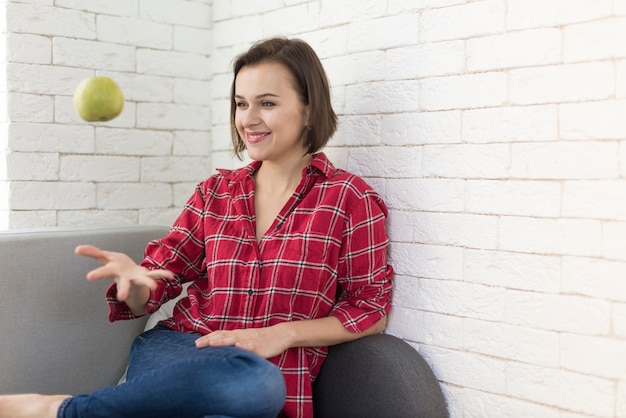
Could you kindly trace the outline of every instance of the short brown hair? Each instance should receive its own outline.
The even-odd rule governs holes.
[[[234,100],[235,92],[235,82],[239,71],[245,66],[251,66],[271,62],[283,64],[290,72],[295,82],[294,87],[305,105],[309,105],[308,124],[308,130],[306,130],[306,139],[307,153],[315,153],[323,148],[335,132],[337,125],[337,117],[332,107],[329,85],[325,71],[317,55],[308,43],[299,39],[273,38],[255,43],[248,51],[238,56],[233,64],[234,74],[231,89],[231,110],[230,114],[231,132],[234,154],[242,160],[242,153],[246,148],[245,144],[236,129],[235,122],[236,105]]]

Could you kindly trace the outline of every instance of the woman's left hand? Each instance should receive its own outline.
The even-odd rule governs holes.
[[[275,326],[271,327],[216,331],[198,338],[195,343],[197,348],[225,346],[233,346],[250,351],[264,358],[268,359],[279,355],[289,347],[286,335],[280,331],[279,327]]]

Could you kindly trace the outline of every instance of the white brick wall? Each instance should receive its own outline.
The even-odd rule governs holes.
[[[171,223],[185,198],[174,199],[174,190],[183,183],[190,194],[195,183],[207,177],[210,172],[210,105],[211,6],[208,0],[157,1],[153,0],[115,0],[82,2],[77,0],[23,1],[3,1],[2,8],[6,15],[6,46],[2,59],[6,63],[7,119],[7,143],[1,156],[7,173],[2,175],[3,186],[0,227],[13,228],[57,225]],[[78,118],[72,106],[72,95],[80,80],[93,75],[110,75],[120,84],[126,99],[124,112],[110,123],[88,124]]]
[[[108,1],[50,0],[7,3],[7,99],[6,156],[0,160],[0,195],[12,197],[0,203],[1,226],[171,222],[195,183],[209,174],[208,167],[240,166],[230,155],[228,104],[231,59],[255,40],[274,35],[301,36],[315,47],[327,68],[340,121],[339,131],[326,151],[337,164],[363,176],[382,193],[390,209],[391,260],[398,274],[388,332],[403,337],[424,355],[442,384],[452,417],[540,417],[544,418],[626,417],[626,53],[626,0],[270,0],[260,1],[122,0]],[[122,85],[128,100],[126,113],[109,124],[89,125],[79,121],[71,108],[71,94],[78,81],[95,73],[112,74]]]

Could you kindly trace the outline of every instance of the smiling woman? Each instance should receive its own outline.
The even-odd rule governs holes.
[[[186,292],[175,306],[172,316],[138,337],[132,346],[126,383],[82,395],[53,397],[35,395],[0,398],[0,417],[68,417],[87,416],[127,418],[186,416],[204,416],[313,418],[313,384],[327,356],[328,347],[382,332],[390,306],[393,270],[388,263],[387,208],[382,199],[363,179],[335,167],[321,150],[335,131],[337,119],[330,102],[330,92],[324,71],[315,52],[303,41],[278,38],[260,42],[236,59],[232,88],[232,128],[235,154],[246,151],[253,162],[237,170],[222,170],[199,184],[166,236],[148,243],[143,261],[137,264],[127,255],[87,245],[76,247],[77,254],[96,259],[103,266],[88,273],[88,280],[115,279],[106,293],[110,320],[131,319],[157,311],[162,304]]]

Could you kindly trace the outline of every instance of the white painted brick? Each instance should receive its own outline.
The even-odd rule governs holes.
[[[416,241],[428,244],[459,246],[472,248],[487,249],[496,249],[498,236],[498,217],[491,216],[430,212],[416,212],[414,220],[414,237]]]
[[[104,127],[96,127],[95,152],[99,154],[130,155],[167,155],[172,151],[173,136],[172,132],[135,129],[124,129]]]
[[[463,212],[465,200],[465,184],[464,180],[435,178],[429,179],[417,178],[413,179],[395,178],[387,178],[385,187],[387,192],[386,204],[390,207],[405,210],[436,212]]]
[[[173,44],[173,29],[171,25],[152,22],[136,18],[120,17],[104,15],[98,15],[96,20],[97,26],[97,39],[100,41],[143,47],[168,50],[172,48]]]
[[[389,208],[388,199],[385,199],[389,209],[389,216],[387,222],[387,232],[392,242],[411,242],[413,238],[412,233],[412,213],[407,211],[400,210],[396,210],[390,207]]]
[[[400,243],[396,242],[391,246],[390,255],[391,259],[397,274],[436,279],[455,280],[461,280],[463,273],[463,249],[456,247],[418,244],[414,242],[410,243]]]
[[[48,210],[67,209],[87,209],[95,207],[95,185],[91,183],[45,182],[18,182],[16,181],[11,183],[9,194],[12,209],[17,210],[37,210],[44,209]]]
[[[332,146],[367,146],[380,145],[381,138],[380,134],[381,130],[381,115],[348,115],[340,117],[338,127],[336,132],[331,139]]]
[[[250,44],[264,38],[262,16],[256,15],[254,16],[247,16],[235,19],[214,22],[213,29],[213,37],[214,47],[229,47],[228,52],[224,54],[226,59],[226,64],[218,68],[226,68],[229,64],[234,55],[244,52],[246,47],[242,49],[241,45]],[[235,54],[231,53],[234,45],[238,46]],[[246,30],[239,30],[242,28],[246,28]]]
[[[198,185],[199,181],[193,181],[195,182],[179,183],[173,184],[173,191],[174,201],[173,206],[179,210],[179,213],[192,195]]]
[[[546,294],[513,290],[507,290],[506,297],[506,322],[513,324],[536,329],[542,329],[552,331],[568,332],[592,335],[605,335],[610,332],[611,324],[611,305],[609,301],[578,296]]]
[[[212,101],[211,112],[211,124],[214,125],[222,124],[226,124],[230,127],[230,99],[219,99]]]
[[[607,222],[603,224],[603,256],[612,259],[626,261],[626,246],[624,246],[624,237],[626,237],[626,222]]]
[[[557,27],[514,32],[467,40],[467,68],[471,71],[484,71],[520,67],[527,67],[536,65],[555,64],[561,62],[561,51],[562,39],[561,32]]]
[[[57,219],[57,226],[64,226],[72,227],[81,226],[92,226],[96,225],[99,227],[129,225],[137,225],[139,216],[137,210],[98,210],[76,211],[63,210],[58,212]]]
[[[127,106],[129,101],[148,102],[164,102],[166,103],[174,101],[174,78],[167,76],[157,76],[138,73],[134,73],[107,71],[105,72],[99,71],[99,75],[105,75],[114,79],[120,87],[124,95]]]
[[[443,7],[462,4],[466,2],[463,0],[424,0],[407,2],[406,0],[388,0],[388,13],[393,14],[405,12],[418,11],[438,7]]]
[[[564,27],[563,57],[565,62],[587,61],[593,60],[617,58],[622,58],[626,56],[626,18],[612,18],[581,24]]]
[[[61,157],[60,168],[60,178],[62,181],[99,182],[126,182],[139,181],[140,175],[140,168],[141,162],[139,158],[131,157],[105,156],[87,155],[69,155]]]
[[[212,31],[205,29],[195,28],[184,26],[175,26],[173,36],[173,48],[178,51],[189,52],[207,55],[211,49],[212,43]],[[163,45],[160,48],[165,49]]]
[[[13,152],[6,155],[6,159],[8,179],[12,181],[54,181],[59,180],[59,154],[55,153],[31,153]]]
[[[613,315],[612,320],[613,330],[613,334],[622,339],[626,339],[626,303],[613,303]]]
[[[434,345],[439,347],[456,348],[462,348],[463,340],[463,319],[454,316],[444,315],[400,307],[395,307],[391,315],[387,330],[391,334],[407,340],[423,344]]]
[[[439,346],[435,347],[431,346],[423,346],[419,349],[421,354],[436,366],[437,374],[437,378],[445,382],[464,388],[502,394],[506,393],[506,366],[507,362],[488,356],[481,355],[458,350],[448,350]]]
[[[417,306],[420,289],[420,280],[414,277],[397,275],[394,278],[394,284],[392,301],[392,305],[408,308],[412,308]]]
[[[384,51],[367,51],[326,59],[323,64],[331,85],[335,87],[341,85],[360,83],[371,81],[378,81],[385,78],[385,55]],[[360,70],[355,71],[356,67]]]
[[[36,210],[18,210],[16,211],[9,211],[7,215],[7,225],[6,229],[34,228],[47,227],[51,225],[55,225],[57,218],[57,212],[55,211],[44,210],[40,211]]]
[[[229,13],[222,12],[224,17],[235,16],[240,16],[252,14],[253,15],[262,14],[285,6],[285,2],[282,0],[267,0],[260,2],[255,1],[251,2],[248,0],[230,0],[230,8],[223,7]],[[220,6],[214,5],[214,9]]]
[[[166,51],[143,49],[138,49],[136,58],[137,62],[137,71],[141,73],[145,73],[153,75],[160,75],[196,79],[210,79],[210,65],[208,56],[182,52]]]
[[[499,358],[514,360],[537,365],[555,367],[559,366],[559,333],[510,325],[491,321],[489,317],[489,321],[469,319],[464,322],[464,334],[465,350]],[[499,295],[493,294],[500,302],[503,298]],[[471,299],[470,292],[466,298]]]
[[[262,15],[263,33],[263,38],[275,36],[278,26],[282,33],[291,34],[314,30],[319,27],[319,6],[314,3],[308,2],[302,4],[291,6],[283,7],[267,12]]]
[[[339,2],[331,0],[320,0],[320,16],[319,16],[322,26],[336,26],[342,24],[346,24],[351,22],[372,19],[380,16],[384,16],[386,11],[386,3],[375,0],[364,0],[359,2],[357,8],[355,3],[349,1],[345,2]]]
[[[140,4],[140,13],[141,17],[152,21],[169,23],[195,27],[206,28],[210,25],[211,17],[211,9],[210,5],[201,3],[182,0],[151,0],[147,1],[143,0]]]
[[[147,157],[142,159],[141,174],[141,178],[143,182],[199,182],[210,176],[208,157],[184,157],[178,156],[176,157],[170,156],[168,157]]]
[[[208,107],[211,103],[211,83],[207,81],[184,79],[175,79],[174,98],[176,103],[205,105]]]
[[[572,217],[604,219],[611,220],[626,220],[626,178],[621,180],[603,181],[569,181],[565,183],[563,195],[563,215]]]
[[[484,418],[490,416],[502,418],[536,417],[547,418],[575,418],[564,416],[558,408],[553,408],[517,399],[512,397],[496,395],[484,392],[472,390],[463,390],[463,411],[464,415],[450,415],[453,416],[463,416],[467,418]],[[577,418],[584,418],[580,416]]]
[[[522,143],[513,144],[511,152],[511,168],[510,173],[513,178],[532,179],[599,179],[616,178],[618,174],[618,156],[616,143],[603,143],[591,142]]]
[[[482,107],[501,106],[507,101],[508,79],[506,73],[493,72],[487,73],[431,78],[425,79],[420,82],[420,104],[422,109],[430,110],[468,109]]]
[[[7,37],[7,55],[6,57],[8,62],[14,62],[38,64],[50,64],[52,61],[52,39],[46,36],[27,34],[9,33]]]
[[[558,128],[559,124],[557,105],[542,105],[540,106],[519,106],[469,110],[464,111],[462,115],[463,127],[463,141],[468,142],[481,142],[554,141],[559,138]]]
[[[607,62],[593,62],[587,63],[550,66],[524,69],[518,69],[510,71],[510,99],[513,104],[530,104],[553,103],[601,99],[606,99],[614,94],[615,84],[615,72],[613,63]]]
[[[39,94],[50,94],[73,95],[76,86],[84,79],[95,75],[93,70],[46,65],[36,65],[9,63],[7,66],[7,86],[10,91]]]
[[[471,213],[484,214],[497,214],[527,216],[558,217],[561,213],[561,184],[556,182],[522,181],[506,180],[502,181],[494,180],[468,180],[466,184],[466,210]]]
[[[559,293],[561,284],[561,257],[557,256],[528,254],[511,252],[465,249],[464,254],[464,280],[469,282],[480,283],[493,286],[499,286],[509,289],[526,290],[545,293]]]
[[[193,105],[171,104],[138,103],[137,108],[137,127],[141,128],[156,129],[173,129],[210,130],[211,124],[210,112],[209,109]]]
[[[502,321],[505,315],[504,296],[506,289],[500,287],[486,286],[478,284],[446,280],[421,279],[417,305],[420,310],[466,318],[481,319],[492,321]],[[468,342],[472,337],[471,332],[464,334],[464,342]],[[464,331],[471,330],[466,321]]]
[[[422,19],[421,40],[428,42],[455,39],[459,39],[504,32],[506,23],[506,2],[502,0],[487,0],[485,1],[468,3],[463,5],[438,8],[427,10],[422,13]]]
[[[370,19],[363,21],[357,21],[348,25],[348,51],[376,50],[382,50],[406,45],[417,44],[419,36],[419,14],[404,13],[399,15],[383,17],[375,19]]]
[[[461,142],[461,111],[443,111],[441,112],[423,112],[392,114],[382,116],[382,143],[388,145],[438,144],[443,143],[456,143]]]
[[[9,127],[10,148],[14,151],[33,152],[49,152],[88,153],[93,151],[94,147],[94,135],[93,128],[88,126],[69,126],[50,124],[18,123],[11,123]]]
[[[173,224],[180,212],[180,208],[167,208],[163,209],[139,209],[139,225],[158,225],[169,226],[173,225]]]
[[[577,257],[563,257],[562,292],[594,297],[600,299],[626,302],[626,282],[624,279],[626,276],[626,262],[591,258]]]
[[[219,99],[224,100],[228,106],[230,102],[230,92],[232,81],[232,74],[230,73],[214,74],[210,81],[211,85],[211,97],[215,100]]]
[[[590,375],[615,379],[622,379],[626,374],[626,340],[619,341],[603,337],[595,337],[570,334],[565,333],[561,335],[561,362],[563,367],[570,370]]]
[[[170,184],[156,183],[103,183],[97,185],[97,198],[98,208],[110,210],[111,209],[131,209],[160,208],[169,207],[172,202],[172,190]]]
[[[588,102],[569,104],[561,104],[559,107],[559,127],[562,139],[622,139],[626,137],[626,125],[623,121],[623,116],[626,115],[626,100],[607,100],[609,101]]]
[[[413,81],[386,81],[369,83],[349,85],[346,89],[346,96],[348,100],[345,106],[345,112],[349,114],[358,114],[381,113],[408,112],[418,110],[418,91],[419,87],[417,83]]]
[[[8,93],[8,107],[9,117],[12,122],[29,122],[48,123],[53,122],[54,116],[54,101],[52,96],[31,94],[13,93]]]
[[[208,132],[188,131],[174,131],[173,155],[189,155],[200,156],[198,155],[209,156],[211,153],[212,145],[210,140],[211,136]],[[211,134],[214,134],[215,130],[211,129]]]
[[[326,58],[347,54],[348,25],[345,25],[327,28],[318,28],[317,30],[298,35],[304,40],[310,44],[322,61],[322,62],[326,69]]]
[[[616,416],[626,416],[626,382],[623,380],[616,385],[618,386],[617,393],[616,412]]]
[[[573,23],[588,21],[610,16],[612,13],[612,0],[552,0],[548,2],[541,0],[509,0],[507,3],[507,27],[509,30],[516,29],[535,28],[549,26],[560,26]]]
[[[423,155],[423,175],[429,177],[464,178],[482,178],[487,179],[508,178],[510,169],[510,146],[503,144],[486,145],[482,144],[461,144],[459,145],[430,145],[424,146]]]
[[[614,7],[614,13],[619,16],[620,15],[626,15],[626,0],[615,0]]]
[[[67,8],[90,11],[90,12],[101,13],[118,16],[136,16],[139,12],[139,0],[90,0],[86,2],[82,0],[55,0],[54,2],[56,6]]]
[[[351,148],[349,152],[348,171],[364,177],[374,177],[383,175],[394,177],[412,178],[421,176],[421,166],[419,163],[422,157],[421,147],[357,147]],[[394,162],[389,165],[388,162]]]
[[[601,222],[593,220],[571,219],[548,219],[525,217],[502,216],[499,223],[499,249],[507,251],[526,252],[540,254],[553,254],[591,256],[600,256],[602,252],[602,227]]]
[[[626,98],[626,60],[616,62],[617,74],[616,98]]]
[[[95,39],[95,14],[57,7],[53,7],[38,5],[7,3],[7,15],[12,17],[8,21],[7,28],[9,32],[72,37],[76,38],[91,39]]]
[[[462,41],[451,41],[447,42],[442,42],[418,44],[416,43],[410,46],[395,48],[387,50],[386,55],[386,60],[385,77],[388,79],[409,79],[460,74],[465,71],[465,43]]]
[[[213,125],[210,133],[205,133],[210,140],[210,148],[211,152],[220,151],[228,151],[232,150],[231,131],[230,125],[226,124],[220,124],[218,125]],[[331,143],[335,142],[331,139]]]
[[[135,47],[126,45],[122,45],[95,41],[74,39],[59,37],[53,38],[53,61],[55,65],[60,65],[72,67],[101,69],[119,71],[133,71],[135,68]]]
[[[626,142],[621,142],[620,145],[619,156],[620,174],[622,178],[626,177]]]
[[[55,0],[12,0],[13,2],[18,3],[38,4],[41,5],[53,5],[54,1]]]
[[[507,365],[506,374],[507,393],[516,397],[532,401],[594,416],[608,417],[613,415],[615,400],[615,386],[613,381],[557,369],[512,362]]]

